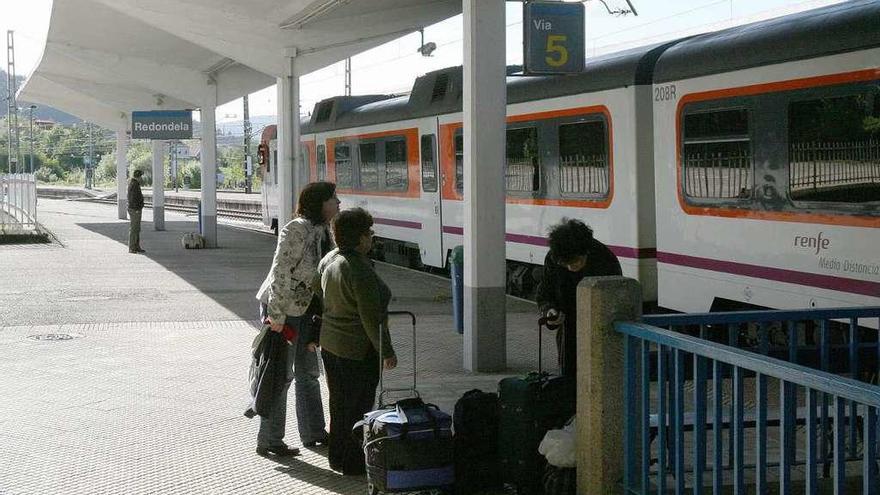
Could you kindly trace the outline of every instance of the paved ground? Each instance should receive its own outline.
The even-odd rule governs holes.
[[[142,243],[147,255],[129,255],[125,245],[128,223],[115,219],[116,206],[40,199],[40,219],[58,238],[61,244],[0,246],[0,494],[273,493],[365,493],[365,478],[342,477],[328,469],[325,449],[304,450],[303,456],[281,463],[254,455],[257,420],[246,420],[248,351],[253,336],[254,294],[270,264],[275,239],[269,235],[220,226],[218,250],[184,251],[178,242],[182,233],[196,229],[193,219],[166,211],[167,232],[152,232],[150,210],[145,211]],[[394,308],[413,310],[419,317],[418,352],[420,389],[427,398],[448,410],[462,392],[475,387],[493,389],[501,375],[469,374],[461,370],[461,337],[451,330],[448,280],[385,265],[378,268],[395,293]],[[509,299],[508,357],[512,375],[534,367],[533,305]],[[402,366],[390,379],[396,383],[411,378],[407,326],[400,322],[393,326]],[[287,426],[297,446],[292,402]],[[35,340],[45,335],[68,335],[72,340]],[[546,364],[555,360],[548,337]]]

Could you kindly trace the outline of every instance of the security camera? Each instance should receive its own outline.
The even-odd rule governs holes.
[[[432,42],[429,42],[419,47],[417,51],[421,53],[422,56],[429,57],[435,51],[437,47],[436,43]]]

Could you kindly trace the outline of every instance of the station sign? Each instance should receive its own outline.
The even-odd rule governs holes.
[[[192,112],[188,110],[180,111],[132,111],[132,139],[166,140],[171,139],[191,139],[193,135],[193,129]]]
[[[574,74],[584,71],[585,47],[585,6],[580,2],[542,1],[526,1],[524,5],[523,19],[524,35],[524,73],[528,75]]]

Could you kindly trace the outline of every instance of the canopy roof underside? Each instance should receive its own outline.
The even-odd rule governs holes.
[[[303,75],[461,12],[461,0],[230,0],[54,0],[49,29],[41,60],[18,94],[22,100],[48,105],[111,129],[126,129],[131,110],[190,109],[202,107],[211,88],[215,86],[218,105],[274,84],[277,78],[288,75],[288,57],[295,57],[296,75]]]

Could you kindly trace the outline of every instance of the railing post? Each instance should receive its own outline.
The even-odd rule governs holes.
[[[624,469],[624,421],[627,413],[622,385],[625,381],[624,364],[624,336],[614,330],[613,321],[638,321],[641,313],[641,288],[636,280],[623,277],[596,277],[584,279],[577,288],[577,347],[578,363],[577,386],[577,438],[579,447],[577,463],[578,493],[589,494],[619,493]],[[632,409],[638,407],[639,393],[629,398]],[[637,437],[629,448],[638,448],[642,443]]]

